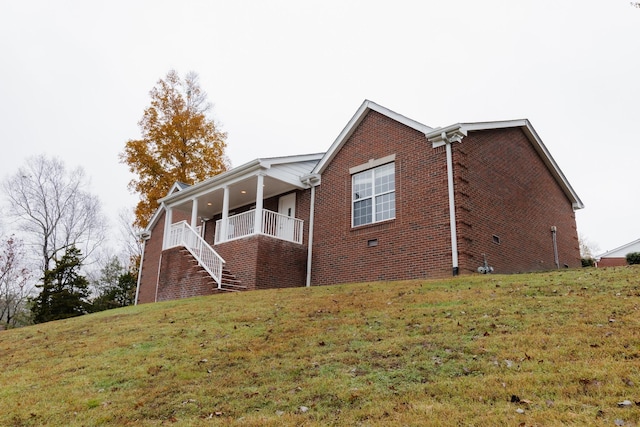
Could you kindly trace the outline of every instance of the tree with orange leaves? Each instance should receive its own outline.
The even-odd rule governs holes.
[[[129,166],[129,170],[137,176],[129,182],[129,189],[141,196],[135,210],[135,226],[145,227],[158,207],[157,200],[165,196],[175,182],[193,184],[225,171],[230,166],[225,154],[226,142],[226,135],[208,114],[212,107],[207,100],[207,95],[199,85],[197,73],[189,72],[183,81],[175,70],[170,70],[164,79],[160,79],[150,93],[151,105],[145,109],[142,119],[138,123],[143,138],[127,141],[124,152],[120,154],[120,160]]]

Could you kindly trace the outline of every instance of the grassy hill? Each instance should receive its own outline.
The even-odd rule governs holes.
[[[588,269],[510,276],[495,275],[463,277],[448,280],[358,284],[240,293],[129,307],[0,333],[0,426],[205,425],[279,426],[284,425],[471,425],[475,426],[640,425],[640,267]]]

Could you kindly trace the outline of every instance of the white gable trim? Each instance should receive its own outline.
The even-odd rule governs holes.
[[[168,193],[169,195],[179,191],[181,191],[191,186],[188,184],[176,181],[171,188]]]
[[[369,100],[365,100],[325,154],[313,171],[314,174],[321,174],[353,133],[366,116],[369,111],[375,111],[420,132],[425,134],[432,131],[432,128],[386,108]]]

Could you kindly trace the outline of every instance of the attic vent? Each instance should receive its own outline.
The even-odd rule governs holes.
[[[371,239],[367,241],[367,246],[370,247],[374,247],[378,246],[378,239]]]
[[[500,244],[500,237],[496,235],[492,235],[493,243],[498,244]]]

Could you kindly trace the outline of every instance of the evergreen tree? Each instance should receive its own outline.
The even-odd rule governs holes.
[[[95,285],[97,292],[97,296],[92,302],[92,311],[96,312],[114,308],[123,307],[134,303],[136,287],[137,283],[136,276],[133,272],[127,271],[121,264],[117,257],[113,257],[101,270],[101,276]]]
[[[39,295],[32,300],[32,310],[35,324],[77,316],[87,313],[88,305],[87,298],[89,294],[89,282],[79,271],[82,265],[80,250],[72,246],[68,248],[62,258],[55,260],[55,268],[45,271],[42,285],[36,285],[42,289]]]

